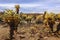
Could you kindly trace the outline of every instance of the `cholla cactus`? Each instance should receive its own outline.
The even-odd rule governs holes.
[[[56,18],[59,18],[60,20],[60,14],[58,14],[57,13]]]
[[[19,5],[15,5],[17,15],[19,12],[20,5],[19,7]]]
[[[55,15],[55,14],[51,12],[52,13],[45,12],[45,14],[43,15],[45,19],[52,18],[50,19],[54,19]]]
[[[52,13],[49,13],[45,12],[44,17],[44,22],[43,20],[44,24],[48,23],[48,20],[49,18],[53,20],[50,21],[55,21],[55,14],[51,12]]]
[[[4,13],[3,17],[4,23],[5,21],[8,25],[9,23],[10,29],[10,40],[14,39],[13,38],[14,31],[16,34],[17,30],[17,27],[20,21],[20,15],[19,14],[15,14],[12,10],[8,10]]]

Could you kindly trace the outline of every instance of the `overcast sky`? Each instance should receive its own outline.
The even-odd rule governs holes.
[[[0,10],[3,10],[8,8],[9,9],[14,9],[14,5],[17,4],[21,5],[20,6],[20,11],[25,12],[42,12],[46,11],[51,12],[56,12],[56,13],[60,12],[60,0],[0,0]]]

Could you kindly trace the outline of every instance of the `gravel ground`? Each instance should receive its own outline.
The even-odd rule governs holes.
[[[45,26],[40,24],[39,25],[35,24],[36,25],[28,25],[30,26],[26,25],[18,27],[18,31],[17,36],[16,35],[14,40],[60,40],[60,38],[55,36],[56,35],[51,35],[49,32],[49,28],[47,26],[45,29]],[[3,25],[0,25],[0,40],[10,39],[9,38],[9,27],[3,27]]]

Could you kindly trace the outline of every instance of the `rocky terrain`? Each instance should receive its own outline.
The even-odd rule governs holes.
[[[49,27],[43,26],[45,25],[41,24],[36,25],[38,24],[35,24],[31,25],[19,25],[17,35],[15,36],[14,34],[15,39],[12,40],[60,40],[60,37],[58,37],[55,35],[52,34],[54,33],[49,33],[50,30]],[[8,40],[9,38],[9,30],[10,30],[8,25],[7,27],[5,25],[1,25],[0,23],[0,40]],[[4,26],[6,27],[2,27]]]

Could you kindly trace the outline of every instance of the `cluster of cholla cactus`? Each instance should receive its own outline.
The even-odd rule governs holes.
[[[48,20],[50,18],[54,21],[55,20],[57,19],[55,19],[57,14],[51,13],[53,12],[49,13],[46,11],[45,11],[43,16],[43,20]]]
[[[59,20],[60,18],[60,14],[58,13],[56,14],[51,12],[49,13],[46,11],[45,11],[43,16],[43,20],[48,20],[48,18],[51,18],[53,22],[54,21]]]
[[[55,14],[51,12],[52,13],[49,13],[45,11],[43,15],[38,15],[36,16],[32,14],[33,15],[29,14],[31,15],[25,14],[19,14],[19,10],[20,6],[19,5],[15,5],[16,11],[15,12],[12,10],[7,9],[9,10],[5,10],[4,14],[0,16],[0,18],[10,26],[10,39],[12,40],[13,36],[11,35],[15,34],[13,32],[17,33],[15,32],[17,32],[17,27],[19,23],[28,23],[26,24],[34,23],[38,23],[42,21],[45,23],[49,20],[47,19],[49,18],[53,19],[51,20],[54,21],[59,18],[60,20],[60,14]],[[46,21],[46,22],[45,22],[45,21]]]

